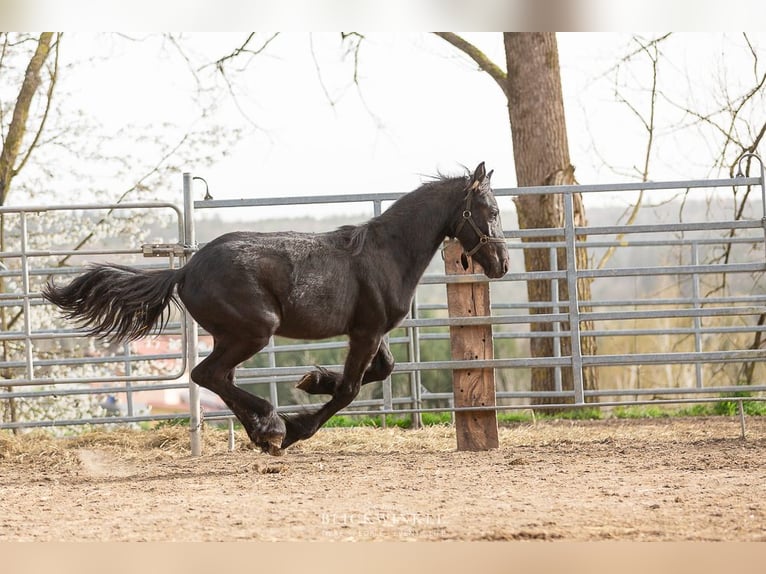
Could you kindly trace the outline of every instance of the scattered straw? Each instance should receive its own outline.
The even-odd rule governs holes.
[[[739,423],[735,418],[715,417],[716,418],[582,421],[547,421],[499,428],[500,448],[512,450],[517,447],[554,446],[576,449],[579,444],[631,444],[642,441],[652,444],[704,441],[739,438]],[[187,427],[163,427],[151,430],[94,430],[74,437],[57,438],[41,430],[17,435],[0,430],[0,464],[24,464],[51,469],[80,464],[77,453],[82,449],[95,449],[110,453],[125,461],[144,459],[181,459],[190,456],[190,435]],[[456,449],[455,428],[445,425],[413,430],[394,428],[385,429],[366,427],[321,429],[313,438],[293,445],[285,453],[289,459],[290,454],[399,453],[450,452]],[[202,433],[202,448],[205,455],[228,455],[228,430],[205,426]],[[750,417],[748,424],[748,440],[763,440],[766,435],[766,417]],[[241,452],[253,448],[243,430],[235,432],[235,450]],[[282,472],[269,466],[265,473]]]

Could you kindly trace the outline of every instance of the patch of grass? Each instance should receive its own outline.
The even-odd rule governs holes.
[[[704,404],[693,405],[689,407],[683,407],[673,412],[673,416],[689,417],[702,416],[710,416],[715,414],[714,412],[713,405],[708,403]]]
[[[154,429],[172,428],[179,427],[188,427],[189,423],[189,418],[180,418],[176,418],[164,419],[156,422],[153,426]]]
[[[381,427],[381,416],[361,416],[335,415],[323,426],[331,428],[366,427]],[[386,426],[391,427],[410,428],[412,425],[411,420],[407,417],[392,415],[386,415]]]
[[[551,420],[561,419],[566,420],[598,420],[603,418],[602,411],[596,408],[591,407],[587,408],[574,408],[548,415],[540,415],[536,417],[532,413],[532,408],[518,411],[506,412],[497,412],[498,425],[508,425],[533,422],[535,418]],[[381,416],[335,415],[323,426],[331,428],[371,427],[381,427]],[[426,427],[452,424],[452,412],[427,412],[421,414],[422,425]],[[410,416],[394,415],[386,415],[386,427],[396,427],[405,429],[412,428],[412,420]]]
[[[449,425],[452,423],[452,417],[450,412],[446,412],[436,413],[428,412],[421,414],[421,421],[424,426]]]
[[[599,420],[603,418],[603,414],[600,409],[592,407],[585,408],[569,408],[553,414],[545,414],[538,418],[544,419],[577,420]]]
[[[724,416],[733,416],[739,414],[738,401],[722,401],[714,403],[712,410],[714,414]],[[766,402],[760,401],[742,401],[742,406],[745,414],[752,416],[762,416],[766,415]],[[734,398],[742,398],[751,397],[753,394],[746,391],[740,391],[723,395],[722,396]]]
[[[508,424],[529,423],[533,422],[534,418],[531,411],[511,411],[509,412],[498,412],[497,418],[499,424]]]
[[[614,409],[613,414],[614,418],[623,419],[658,418],[667,418],[672,416],[672,412],[664,408],[657,406],[644,406],[638,405],[634,406],[618,407]]]

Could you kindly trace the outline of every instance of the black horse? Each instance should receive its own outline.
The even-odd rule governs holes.
[[[417,284],[445,237],[457,237],[468,256],[474,257],[489,278],[500,278],[508,271],[509,259],[497,206],[483,161],[472,174],[459,177],[440,177],[403,196],[384,213],[359,226],[345,226],[325,234],[233,232],[221,236],[203,246],[181,269],[143,270],[111,264],[94,266],[62,288],[48,282],[42,295],[89,329],[91,334],[115,341],[135,340],[163,327],[167,320],[169,303],[180,303],[214,339],[213,351],[191,371],[192,381],[218,394],[242,423],[252,441],[264,451],[274,455],[299,440],[312,436],[330,417],[353,401],[363,384],[386,379],[395,363],[384,336],[406,317]],[[274,334],[293,338],[318,339],[341,335],[349,336],[349,350],[342,373],[320,368],[308,372],[296,386],[309,394],[330,394],[331,399],[317,410],[279,416],[269,402],[234,385],[235,368],[263,348]]]

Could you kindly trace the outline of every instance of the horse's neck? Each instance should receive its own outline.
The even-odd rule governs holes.
[[[400,263],[399,267],[403,288],[414,291],[415,287],[455,222],[459,216],[460,208],[458,204],[462,195],[462,190],[437,189],[429,191],[426,197],[409,197],[410,201],[404,201],[391,207],[392,213],[386,213],[387,217],[380,217],[379,223],[387,242],[387,246]]]

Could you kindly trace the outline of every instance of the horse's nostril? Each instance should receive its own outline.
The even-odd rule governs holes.
[[[504,274],[508,272],[509,268],[509,261],[507,258],[503,260],[502,265],[503,272]]]

